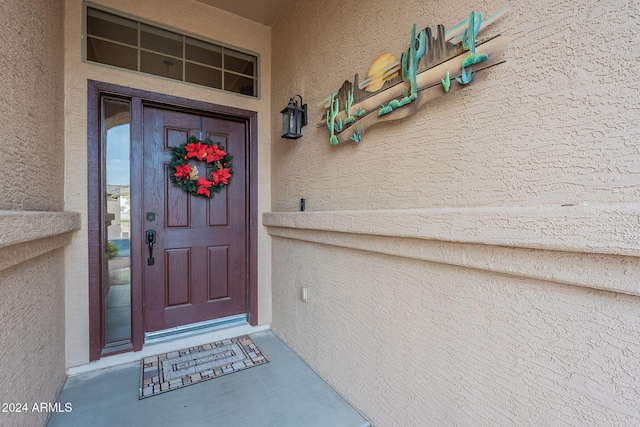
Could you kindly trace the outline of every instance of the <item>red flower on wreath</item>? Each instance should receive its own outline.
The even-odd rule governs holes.
[[[228,179],[231,178],[230,169],[228,168],[222,168],[212,173],[213,185],[217,185],[221,182],[226,185],[228,185]]]
[[[186,158],[191,158],[195,157],[199,160],[203,160],[205,158],[208,147],[206,144],[202,144],[199,140],[195,143],[186,144],[185,146],[186,152],[187,150]]]
[[[206,153],[206,161],[209,162],[219,161],[223,159],[227,154],[224,150],[221,150],[217,144],[213,144],[211,147],[207,147],[205,151]]]
[[[196,183],[197,187],[197,194],[202,194],[208,197],[210,197],[210,192],[209,188],[213,186],[213,182],[209,181],[204,177],[198,179]]]
[[[184,164],[186,165],[180,165],[176,166],[176,171],[174,175],[175,176],[177,181],[179,181],[182,179],[189,179],[191,174],[192,170],[191,166],[188,164]]]

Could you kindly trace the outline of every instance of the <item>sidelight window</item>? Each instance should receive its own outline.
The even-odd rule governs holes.
[[[89,61],[199,85],[254,97],[258,97],[258,60],[257,56],[146,23],[87,6],[86,21],[86,38],[85,59]]]
[[[131,200],[130,181],[130,102],[118,99],[102,98],[102,130],[103,168],[105,172],[103,190],[104,224],[102,228],[104,245],[102,290],[103,320],[105,339],[105,348],[121,346],[131,342],[131,304],[130,239],[131,230],[130,213]]]

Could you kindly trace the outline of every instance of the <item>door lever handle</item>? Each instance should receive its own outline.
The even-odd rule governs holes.
[[[149,256],[147,260],[147,265],[154,265],[153,248],[153,247],[156,242],[156,231],[154,230],[147,230],[146,233],[146,242],[148,246],[149,252]]]

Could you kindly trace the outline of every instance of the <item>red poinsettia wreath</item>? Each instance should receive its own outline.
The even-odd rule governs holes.
[[[228,185],[233,174],[232,167],[232,156],[227,153],[219,142],[214,143],[209,139],[202,141],[193,136],[184,143],[173,148],[173,156],[169,164],[169,169],[172,183],[195,196],[201,195],[209,198]],[[187,163],[191,159],[205,163],[206,167],[205,176],[200,178],[197,165]]]

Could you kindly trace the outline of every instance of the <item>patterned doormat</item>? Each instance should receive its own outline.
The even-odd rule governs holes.
[[[247,335],[212,343],[141,359],[140,368],[140,378],[139,399],[157,395],[166,392],[266,363],[267,359],[261,351]]]

